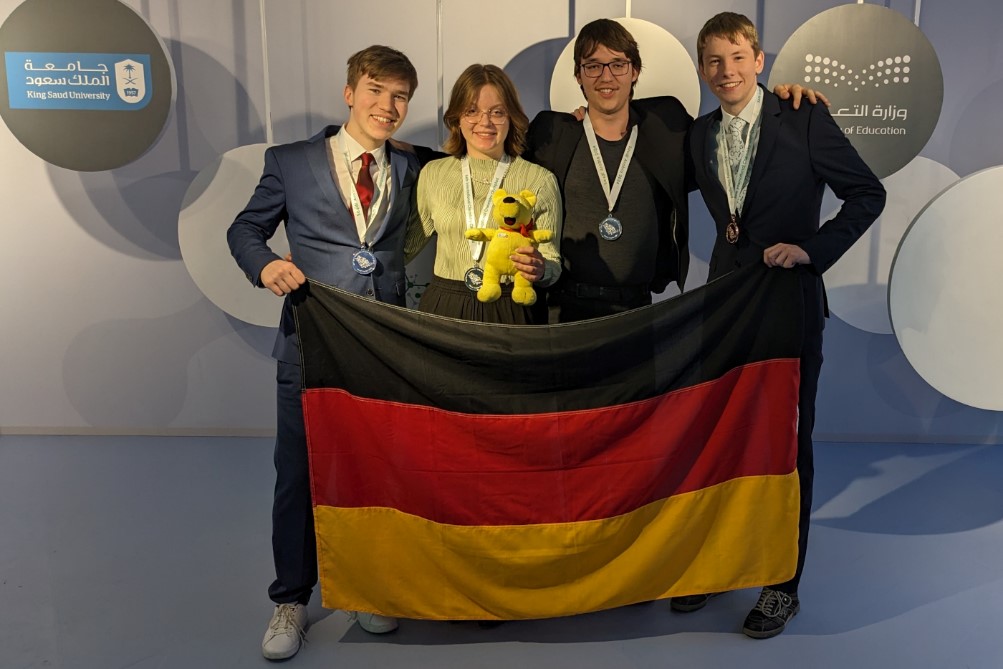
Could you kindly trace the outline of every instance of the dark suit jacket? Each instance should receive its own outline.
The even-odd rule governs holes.
[[[680,102],[673,97],[658,97],[630,102],[630,123],[638,125],[638,139],[633,159],[655,177],[662,190],[662,195],[671,201],[673,214],[670,220],[660,221],[658,263],[651,287],[654,292],[662,292],[670,281],[676,281],[682,290],[689,264],[688,239],[688,207],[684,157],[686,132],[693,121]],[[565,192],[565,182],[574,152],[584,136],[584,126],[570,114],[544,111],[539,113],[530,125],[527,142],[528,147],[523,157],[548,169],[556,175],[564,202],[575,195]]]
[[[716,134],[722,115],[720,108],[695,120],[688,145],[693,157],[695,177],[718,230],[711,258],[709,278],[714,279],[742,266],[763,262],[763,250],[777,243],[797,244],[810,256],[811,264],[797,269],[802,287],[803,305],[789,305],[794,308],[803,307],[802,347],[799,367],[798,432],[797,469],[800,486],[798,561],[793,579],[777,586],[787,592],[798,590],[806,552],[814,476],[812,432],[815,421],[815,403],[822,360],[825,296],[821,276],[864,232],[883,210],[885,195],[882,185],[853,148],[824,105],[804,105],[796,111],[791,104],[764,90],[760,136],[747,192],[740,218],[740,234],[736,244],[728,244],[724,233],[730,218],[728,199],[716,171]],[[819,227],[820,208],[825,184],[844,202],[836,216]]]
[[[764,90],[761,133],[740,222],[741,232],[737,244],[727,243],[724,233],[730,217],[727,196],[716,172],[716,131],[722,117],[720,108],[697,119],[692,126],[689,144],[697,183],[718,230],[710,265],[710,279],[716,278],[738,267],[762,260],[763,250],[777,243],[797,244],[807,252],[811,260],[808,270],[820,276],[857,240],[882,211],[885,200],[884,188],[849,142],[824,105],[804,105],[795,111],[791,104]],[[844,202],[837,215],[820,227],[819,216],[825,184]]]
[[[396,142],[386,144],[392,175],[392,202],[388,216],[374,235],[371,249],[378,261],[377,269],[370,275],[357,274],[352,267],[352,255],[361,245],[353,217],[340,196],[327,155],[326,139],[338,132],[340,126],[329,126],[311,139],[273,147],[266,150],[263,174],[247,205],[228,229],[227,238],[233,256],[249,280],[261,288],[260,273],[267,264],[279,258],[266,244],[283,221],[294,262],[309,278],[378,300],[404,306],[406,287],[404,268],[403,243],[406,226],[414,207],[415,185],[420,167],[415,152],[402,150]],[[300,364],[290,297],[286,296],[273,355],[279,361]]]

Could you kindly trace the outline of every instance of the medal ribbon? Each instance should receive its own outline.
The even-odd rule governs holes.
[[[508,169],[511,159],[507,154],[503,154],[496,167],[495,172],[482,206],[479,218],[475,218],[474,211],[474,202],[472,178],[468,157],[464,155],[460,160],[464,195],[464,209],[467,229],[480,228],[486,228],[492,207],[492,195],[500,188],[505,175]],[[468,241],[473,261],[478,262],[483,252],[485,242],[473,241]]]
[[[593,126],[587,112],[583,122],[586,136],[598,176],[608,203],[608,211],[611,216],[621,190],[637,140],[638,130],[637,124],[633,127],[618,168],[612,188],[610,184],[605,166]]]

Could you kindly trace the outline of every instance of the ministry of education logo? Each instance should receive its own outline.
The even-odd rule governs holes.
[[[855,72],[844,63],[827,55],[814,55],[810,53],[805,56],[805,74],[803,81],[806,86],[831,85],[835,89],[842,85],[858,92],[869,87],[878,88],[883,85],[910,84],[912,55],[908,54],[891,56],[870,64]]]
[[[831,114],[863,158],[880,179],[893,174],[916,157],[926,144],[938,122],[943,100],[943,77],[939,60],[925,35],[901,13],[872,4],[856,4],[837,7],[817,15],[801,26],[791,37],[779,53],[770,73],[770,88],[777,82],[798,82],[821,91],[831,100]]]

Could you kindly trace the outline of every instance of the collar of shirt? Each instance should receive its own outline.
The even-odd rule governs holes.
[[[342,126],[338,133],[328,140],[334,142],[333,147],[335,155],[341,155],[341,150],[340,146],[337,142],[339,137],[343,138],[343,145],[347,151],[349,157],[353,164],[361,161],[361,154],[368,152],[346,130],[345,126]],[[385,143],[374,149],[369,151],[374,157],[374,164],[381,170],[384,166],[387,158],[386,153]]]
[[[760,115],[763,103],[763,98],[758,95],[754,95],[752,99],[737,116],[741,118],[747,122],[747,129],[753,126]],[[722,117],[721,126],[725,130],[736,116],[728,113],[722,108]]]

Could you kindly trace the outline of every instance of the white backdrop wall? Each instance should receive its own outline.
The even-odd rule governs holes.
[[[580,26],[594,18],[629,16],[654,22],[675,35],[695,59],[695,36],[710,13],[725,10],[747,13],[760,26],[768,67],[788,37],[813,15],[842,3],[825,0],[721,1],[711,5],[674,0],[576,1],[507,0],[502,6],[453,0],[386,0],[380,4],[300,0],[266,0],[267,50],[262,48],[260,4],[254,0],[125,0],[163,37],[179,83],[175,109],[164,135],[147,154],[128,166],[107,172],[79,173],[48,165],[24,148],[5,127],[0,128],[0,188],[5,206],[3,233],[6,261],[0,307],[0,433],[267,434],[273,430],[273,364],[268,355],[275,330],[233,320],[204,298],[187,273],[178,246],[177,219],[184,193],[196,174],[228,149],[266,140],[265,97],[270,101],[275,143],[309,137],[327,123],[344,121],[347,112],[342,97],[347,56],[372,43],[389,44],[407,52],[419,70],[420,83],[400,138],[422,144],[437,145],[441,99],[462,69],[474,61],[503,65],[519,86],[529,116],[546,107],[553,63]],[[893,336],[863,332],[834,317],[828,322],[816,434],[819,438],[986,443],[1003,442],[1003,414],[962,406],[935,391],[913,371]],[[945,78],[945,101],[939,125],[922,155],[949,167],[961,177],[1003,162],[1003,135],[993,127],[1003,101],[1002,6],[995,0],[957,2],[893,0],[882,4],[912,19],[920,8],[920,26],[939,54]],[[710,222],[698,197],[691,199],[695,286],[703,281],[710,245]],[[6,19],[20,1],[0,0],[0,20]],[[263,54],[267,52],[270,84],[266,97]],[[702,112],[715,107],[704,90]]]

